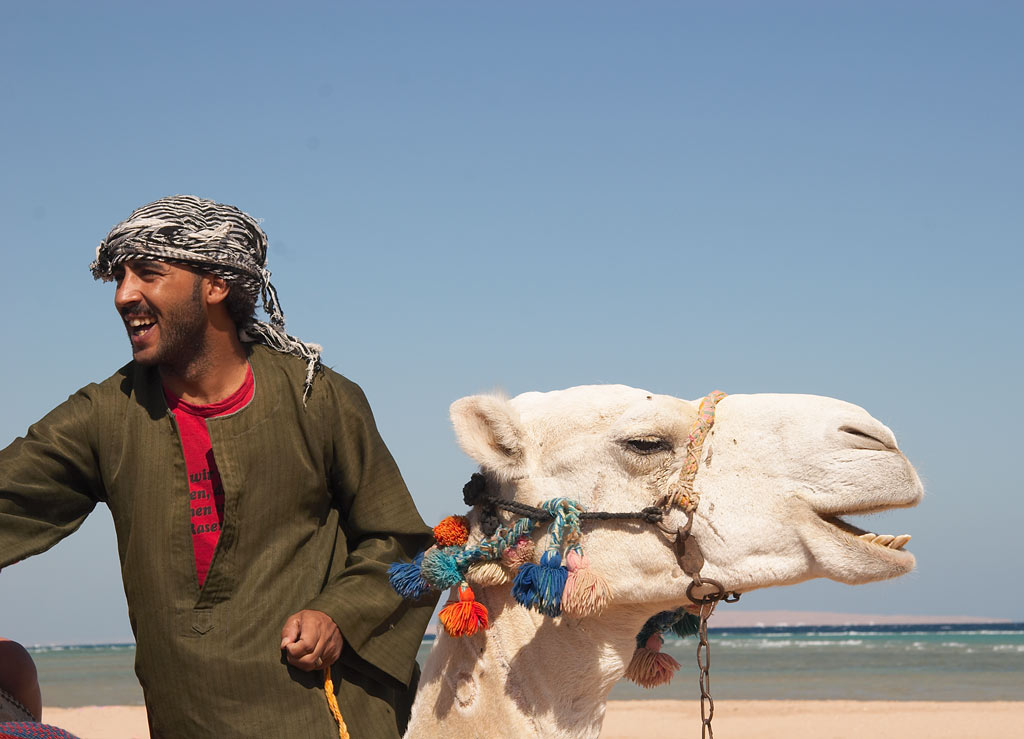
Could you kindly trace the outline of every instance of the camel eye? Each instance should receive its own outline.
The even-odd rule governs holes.
[[[662,438],[652,437],[641,437],[626,440],[625,443],[629,448],[632,451],[642,455],[648,455],[663,452],[668,452],[672,450],[672,444],[667,440]]]

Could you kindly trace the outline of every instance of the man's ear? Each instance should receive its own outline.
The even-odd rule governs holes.
[[[450,406],[450,416],[453,423],[458,441],[463,450],[484,468],[507,480],[517,477],[525,472],[526,464],[527,440],[517,414],[506,399],[493,395],[476,395],[457,400]]]
[[[216,304],[225,301],[231,288],[223,278],[212,274],[205,274],[202,276],[203,284],[203,295],[207,304]]]

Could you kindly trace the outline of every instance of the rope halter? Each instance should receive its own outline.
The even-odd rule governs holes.
[[[654,524],[674,544],[681,566],[693,581],[686,595],[696,605],[713,596],[696,596],[693,588],[717,582],[698,575],[704,560],[689,530],[700,496],[693,488],[705,441],[714,423],[716,404],[727,395],[717,390],[703,398],[688,436],[685,459],[678,476],[658,503],[633,512],[588,511],[576,499],[554,498],[536,507],[488,493],[486,477],[476,472],[463,489],[464,503],[479,508],[483,539],[469,546],[469,532],[463,516],[450,516],[435,528],[436,545],[408,563],[395,563],[388,569],[391,582],[398,594],[415,600],[429,590],[453,588],[453,601],[448,607],[467,613],[469,579],[483,586],[512,582],[512,595],[520,604],[551,616],[566,615],[581,617],[598,614],[608,602],[609,588],[602,578],[590,568],[582,546],[582,526],[590,521],[633,520]],[[531,536],[538,524],[548,523],[548,546],[535,563]],[[681,508],[688,518],[685,526],[672,530],[664,524],[673,507]],[[499,510],[518,516],[508,525],[502,525]],[[477,628],[463,625],[453,635],[474,634]],[[681,608],[674,620],[684,618]],[[461,617],[450,622],[465,624]]]

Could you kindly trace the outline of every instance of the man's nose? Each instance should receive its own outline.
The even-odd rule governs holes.
[[[138,280],[127,270],[123,277],[118,284],[115,293],[115,307],[120,312],[126,308],[140,301],[140,295],[138,289]]]

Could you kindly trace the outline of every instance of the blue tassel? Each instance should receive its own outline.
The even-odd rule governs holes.
[[[655,634],[662,634],[671,629],[680,616],[681,610],[675,611],[662,611],[649,618],[636,637],[636,643],[638,648],[643,648],[651,636]]]
[[[434,588],[444,590],[460,584],[464,579],[464,574],[460,569],[456,554],[462,551],[459,547],[449,547],[442,549],[430,549],[424,556],[421,567],[422,578]]]
[[[391,564],[388,569],[388,575],[389,581],[394,590],[402,597],[406,599],[416,600],[430,590],[430,585],[423,579],[421,570],[424,554],[421,552],[414,557],[410,563],[398,562]]]
[[[671,627],[672,632],[681,638],[692,636],[698,634],[700,622],[700,618],[684,611],[680,615],[679,619],[674,622]]]
[[[529,608],[533,608],[547,616],[560,616],[562,593],[569,575],[567,568],[561,565],[561,555],[556,551],[547,551],[542,555],[540,564],[524,563],[520,566],[514,581],[512,591],[513,597],[521,604]]]
[[[699,629],[699,618],[680,608],[673,611],[662,611],[649,618],[636,637],[637,648],[643,648],[651,636],[657,633],[662,635],[670,631],[682,639],[696,634]]]

